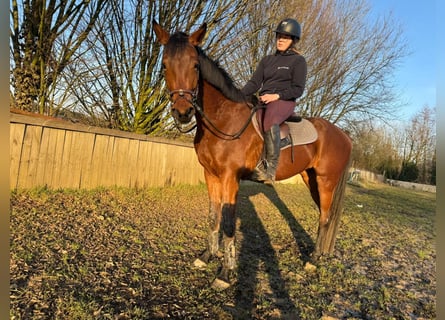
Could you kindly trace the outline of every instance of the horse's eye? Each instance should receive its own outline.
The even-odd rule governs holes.
[[[197,63],[194,65],[194,69],[198,71],[200,67],[199,63]]]
[[[163,62],[162,64],[162,70],[165,71],[166,70],[166,66]]]

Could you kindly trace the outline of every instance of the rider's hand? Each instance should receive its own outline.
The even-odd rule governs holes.
[[[260,95],[260,99],[263,103],[267,104],[271,102],[279,100],[280,97],[279,94],[265,94],[261,96]]]

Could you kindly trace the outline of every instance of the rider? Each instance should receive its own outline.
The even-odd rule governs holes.
[[[251,78],[241,90],[245,96],[250,96],[259,91],[259,98],[262,104],[266,104],[265,113],[263,119],[264,140],[266,152],[266,169],[263,168],[256,172],[256,180],[261,181],[267,184],[271,184],[275,181],[275,177],[280,151],[280,132],[279,125],[287,119],[294,112],[295,102],[303,93],[305,87],[307,70],[307,66],[305,58],[297,51],[295,47],[301,36],[301,28],[299,23],[294,19],[289,18],[280,22],[275,30],[276,38],[276,53],[263,57]]]

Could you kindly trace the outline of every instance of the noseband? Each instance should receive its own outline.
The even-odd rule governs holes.
[[[173,105],[180,99],[184,99],[188,102],[195,108],[196,108],[197,103],[198,89],[198,85],[194,90],[178,89],[170,91],[169,92],[170,99]],[[173,100],[173,95],[178,93],[178,99]],[[189,99],[184,95],[188,93],[191,97],[191,99]]]
[[[168,91],[170,98],[171,103],[172,101],[172,106],[180,99],[184,99],[189,103],[190,103],[194,110],[199,110],[201,109],[198,103],[198,89],[199,85],[197,85],[197,86],[194,90],[178,89]],[[182,127],[182,126],[174,116],[173,115],[174,122],[177,129],[182,133],[186,133],[190,132],[194,129],[195,129],[197,125],[196,122],[190,126],[185,128]],[[173,96],[174,94],[178,94],[178,98],[175,100],[173,100]],[[186,94],[190,95],[191,99],[184,95]]]

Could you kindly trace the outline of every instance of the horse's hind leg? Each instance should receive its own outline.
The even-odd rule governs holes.
[[[314,250],[312,254],[312,258],[314,261],[324,254],[331,253],[333,249],[333,245],[336,235],[332,233],[333,227],[334,227],[336,233],[336,226],[332,226],[331,219],[331,207],[332,205],[334,192],[337,184],[337,178],[330,176],[319,176],[313,168],[301,174],[305,183],[309,189],[312,197],[318,207],[320,215],[319,216],[319,225],[317,234],[317,238]],[[337,221],[334,222],[336,225]]]
[[[331,240],[329,238],[329,227],[331,222],[330,219],[330,211],[334,189],[336,186],[329,182],[329,179],[325,177],[318,177],[319,202],[320,200],[319,209],[320,213],[319,218],[319,222],[318,233],[314,252],[313,252],[312,256],[314,260],[318,259],[321,255],[331,253],[332,251],[329,244]]]
[[[319,185],[320,203],[320,220],[318,236],[314,254],[316,259],[321,254],[333,252],[337,234],[343,210],[343,202],[348,174],[348,163],[340,174],[336,175],[331,174],[330,177],[318,177],[317,180]]]
[[[221,203],[221,184],[219,180],[215,177],[205,172],[205,176],[208,190],[209,200],[209,213],[208,217],[209,225],[209,229],[207,247],[205,251],[201,254],[202,255],[193,262],[196,267],[202,267],[206,265],[213,256],[217,255],[219,248],[219,234],[221,219],[222,210]]]
[[[316,204],[319,209],[320,209],[320,199],[318,187],[316,174],[314,169],[312,167],[311,169],[307,169],[307,170],[300,173],[302,177],[304,182],[308,188],[310,192],[311,196],[313,200]]]

